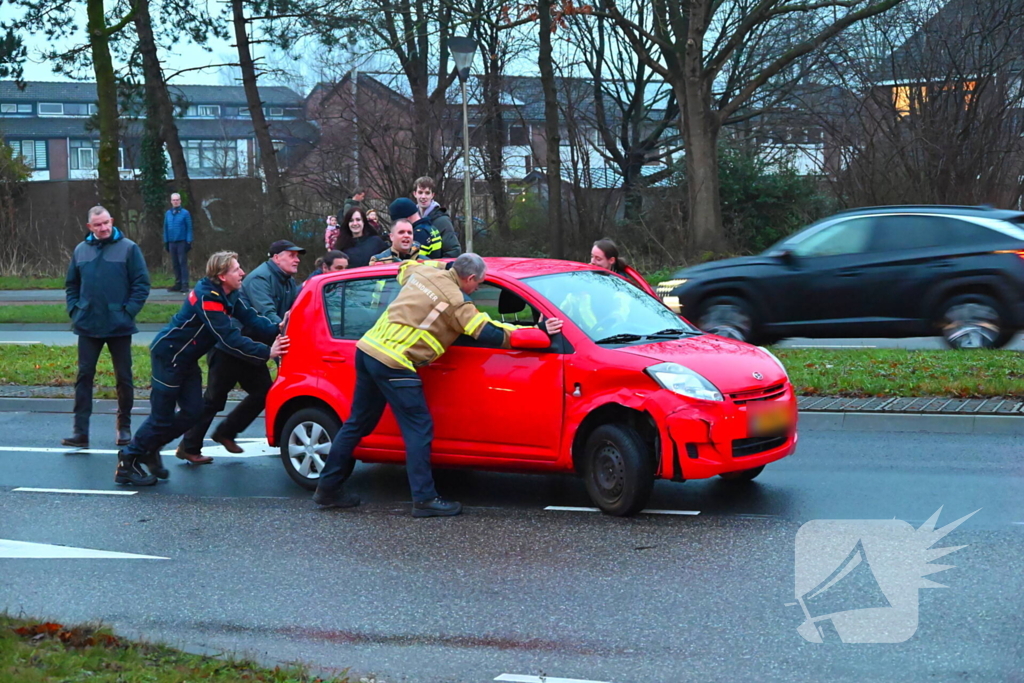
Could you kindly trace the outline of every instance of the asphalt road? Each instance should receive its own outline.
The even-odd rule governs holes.
[[[607,682],[784,680],[801,681],[1019,681],[1024,650],[1024,495],[1020,437],[804,431],[797,455],[770,466],[754,484],[733,489],[718,480],[658,484],[650,507],[700,515],[644,514],[630,520],[589,513],[544,510],[548,506],[590,506],[581,484],[572,478],[442,470],[437,476],[440,491],[467,504],[465,516],[447,520],[411,518],[403,468],[359,465],[350,483],[365,503],[351,511],[320,511],[288,479],[276,457],[217,458],[214,464],[195,468],[170,458],[171,480],[129,496],[14,492],[15,487],[113,490],[114,454],[31,451],[55,446],[70,426],[70,415],[0,412],[0,495],[0,539],[155,556],[169,559],[0,559],[0,608],[65,621],[103,619],[123,633],[216,651],[251,653],[265,661],[302,661],[331,671],[344,669],[390,681],[540,680],[539,676]],[[823,519],[900,519],[918,527],[941,506],[940,526],[981,509],[936,546],[967,546],[939,562],[956,567],[932,577],[948,589],[921,589],[916,635],[898,644],[806,643],[796,631],[804,616],[795,600],[794,538],[803,523]],[[95,415],[92,448],[113,451],[113,416]]]

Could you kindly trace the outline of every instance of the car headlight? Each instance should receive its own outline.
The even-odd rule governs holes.
[[[722,401],[723,397],[720,391],[709,381],[698,373],[684,366],[675,363],[665,362],[646,368],[646,372],[660,385],[664,388],[675,393],[692,398],[713,401]]]
[[[674,279],[660,282],[656,285],[655,290],[659,297],[663,298],[679,285],[686,283],[689,279]]]
[[[788,372],[785,367],[776,355],[766,348],[767,347],[757,347],[769,356],[770,356],[782,371],[788,380]]]

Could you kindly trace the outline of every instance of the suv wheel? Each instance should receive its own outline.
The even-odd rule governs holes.
[[[644,508],[650,496],[654,481],[654,466],[651,455],[637,432],[629,426],[619,424],[601,425],[589,435],[585,446],[583,474],[585,486],[592,501],[603,511],[614,516],[632,516]]]
[[[288,419],[281,434],[281,457],[286,471],[293,481],[307,490],[315,490],[322,469],[329,453],[333,439],[342,424],[333,413],[322,408],[311,407],[299,410]]]
[[[984,294],[965,294],[951,297],[942,307],[942,312],[938,323],[945,341],[952,349],[1000,348],[1008,343],[1013,336],[1014,331],[1007,328],[1001,304],[993,298]]]
[[[742,470],[722,473],[719,475],[723,480],[731,482],[748,482],[754,479],[763,471],[765,466],[763,465],[758,467]]]
[[[703,331],[739,341],[751,342],[754,330],[754,319],[749,303],[742,298],[731,296],[712,297],[701,305],[696,325]]]

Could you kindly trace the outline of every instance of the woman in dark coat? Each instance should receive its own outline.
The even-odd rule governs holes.
[[[349,259],[349,268],[362,267],[368,265],[372,256],[386,249],[387,245],[373,226],[367,222],[364,209],[357,207],[352,207],[346,212],[340,226],[340,233],[335,244],[335,249],[345,252]]]

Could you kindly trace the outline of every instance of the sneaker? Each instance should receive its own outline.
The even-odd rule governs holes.
[[[237,444],[234,438],[230,438],[221,436],[215,432],[210,437],[213,441],[222,445],[229,453],[240,454],[244,452],[242,448]]]
[[[116,445],[121,446],[129,445],[132,437],[130,429],[126,427],[118,427],[116,434]]]
[[[439,496],[431,500],[420,502],[414,502],[412,513],[413,517],[456,516],[460,514],[462,509],[461,503],[454,501],[448,501]]]
[[[322,507],[350,508],[360,505],[360,499],[356,495],[340,490],[335,492],[329,493],[318,487],[315,492],[312,498],[313,502]]]
[[[145,456],[138,459],[149,471],[151,474],[160,479],[165,480],[169,478],[169,471],[163,466],[162,457],[159,451],[152,451]]]
[[[61,444],[64,446],[75,448],[89,448],[89,439],[87,435],[77,434],[71,437],[62,439]]]
[[[213,458],[208,456],[204,456],[200,454],[186,452],[180,445],[176,450],[175,454],[177,458],[184,460],[192,464],[200,465],[203,464],[208,464],[213,462]]]
[[[149,486],[157,484],[157,477],[148,474],[141,468],[137,459],[121,451],[118,456],[118,463],[115,472],[115,483],[122,485]]]

